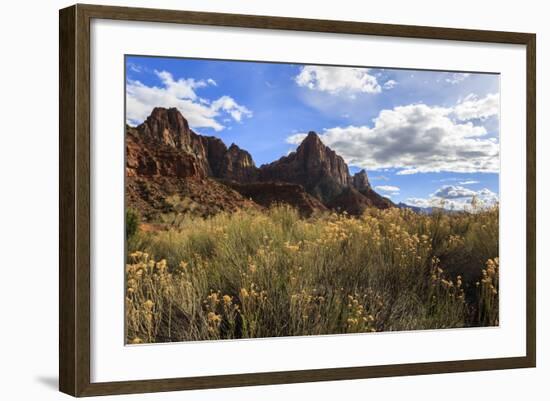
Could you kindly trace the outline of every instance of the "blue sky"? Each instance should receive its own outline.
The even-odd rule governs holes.
[[[345,67],[131,56],[126,56],[126,121],[133,126],[141,123],[155,106],[177,107],[197,133],[219,136],[228,146],[233,142],[250,152],[258,166],[275,160],[295,149],[308,131],[316,131],[324,142],[346,160],[352,173],[365,167],[373,188],[395,201],[423,207],[443,203],[449,208],[461,209],[469,205],[473,195],[483,204],[493,204],[498,198],[499,144],[499,75],[493,74],[406,70],[383,68]]]

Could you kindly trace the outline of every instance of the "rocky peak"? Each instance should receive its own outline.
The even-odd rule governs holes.
[[[194,165],[197,171],[194,175],[206,176],[213,175],[208,160],[207,145],[200,135],[197,134],[190,129],[188,122],[182,115],[177,108],[170,108],[156,107],[142,124],[135,128],[139,133],[142,140],[147,143],[149,148],[154,149],[156,153],[163,149],[164,154],[174,151],[179,152],[181,157],[190,158],[194,159]],[[183,172],[180,174],[191,174],[191,172]],[[162,160],[162,154],[156,155]]]
[[[225,154],[221,164],[219,175],[220,178],[226,179],[238,182],[244,182],[246,183],[254,181],[258,178],[258,170],[249,152],[240,148],[236,144],[232,143]]]
[[[216,137],[212,136],[200,136],[200,139],[204,147],[206,155],[212,176],[216,177],[220,177],[220,172],[223,166],[225,154],[226,154],[228,150],[226,146],[222,140]]]
[[[177,148],[182,148],[189,144],[191,139],[191,132],[187,121],[176,108],[168,108],[156,107],[143,123],[137,127],[138,131],[144,136],[151,140],[158,142]]]
[[[241,149],[237,144],[232,143],[228,149],[226,156],[230,156],[231,158],[241,160],[243,163],[243,167],[248,167],[255,166],[254,162],[250,153],[245,150]]]
[[[302,142],[298,147],[296,151],[297,157],[301,160],[308,164],[316,164],[321,161],[326,159],[326,154],[330,152],[329,148],[325,146],[319,137],[314,131],[310,131]]]
[[[340,184],[344,186],[348,185],[350,180],[348,167],[343,158],[337,155],[336,153],[323,143],[319,136],[311,130],[296,150],[297,158],[302,164],[305,169],[310,173],[326,173],[333,178]]]
[[[183,151],[172,145],[163,141],[158,141],[143,135],[138,129],[126,126],[126,172],[128,177],[156,177],[160,176],[165,177],[192,178],[203,178],[207,176],[207,170],[202,162],[193,155]]]
[[[277,181],[294,183],[302,185],[308,192],[324,202],[339,194],[344,188],[350,185],[351,179],[348,168],[344,160],[322,142],[319,136],[312,130],[305,138],[295,151],[277,161],[261,167],[260,178],[264,181]]]
[[[168,167],[178,154],[178,159],[193,160],[192,171],[185,171],[187,164],[178,167],[175,175],[182,176],[198,175],[202,177],[208,176],[242,182],[250,182],[257,179],[258,171],[250,154],[233,143],[228,149],[221,139],[213,136],[203,136],[195,133],[189,126],[188,122],[176,108],[166,108],[158,107],[153,109],[150,115],[142,124],[135,128],[136,134],[147,149],[143,149],[143,153],[155,154],[155,164],[150,159],[147,165],[164,164]],[[155,171],[150,166],[149,171]],[[176,171],[174,166],[170,171]],[[144,171],[144,169],[131,171]]]
[[[316,132],[310,130],[304,139],[301,143],[298,148],[298,150],[304,149],[321,149],[325,146]]]
[[[371,188],[371,186],[366,172],[363,168],[362,170],[355,174],[352,178],[352,183],[355,188],[360,191],[364,191],[370,188]]]

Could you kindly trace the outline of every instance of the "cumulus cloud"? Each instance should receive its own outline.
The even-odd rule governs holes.
[[[369,170],[376,170],[392,168],[400,170],[396,174],[404,175],[425,172],[487,172],[494,173],[499,171],[499,147],[497,139],[488,137],[486,128],[469,122],[457,121],[453,118],[454,108],[446,108],[421,104],[411,104],[381,111],[373,121],[373,126],[356,126],[336,127],[325,129],[320,136],[323,142],[344,158],[348,164]],[[288,136],[287,143],[298,144],[304,139],[305,133]]]
[[[470,94],[454,107],[454,114],[458,120],[463,121],[475,119],[485,119],[499,114],[500,103],[498,94],[490,94],[480,99],[479,97],[474,94]]]
[[[128,80],[126,86],[126,117],[129,124],[136,125],[145,120],[154,107],[177,107],[193,128],[212,128],[218,132],[225,127],[217,120],[228,115],[235,121],[241,121],[243,117],[251,117],[253,113],[244,106],[240,105],[230,96],[224,96],[212,101],[206,98],[198,97],[196,91],[201,88],[217,84],[212,80],[195,80],[191,78],[186,79],[182,78],[175,80],[171,73],[164,71],[155,71],[156,76],[161,80],[162,86],[148,86],[137,80]]]
[[[380,93],[382,89],[375,76],[369,74],[369,69],[365,68],[349,68],[325,66],[305,66],[301,68],[300,72],[294,79],[297,84],[302,87],[306,87],[310,89],[334,94],[345,93],[349,94],[364,93],[374,94],[375,93]]]
[[[396,186],[386,185],[377,185],[379,186],[375,186],[375,189],[380,192],[391,195],[398,195],[400,191],[400,188]]]
[[[495,205],[499,199],[497,194],[486,188],[478,191],[474,191],[460,186],[445,186],[438,189],[427,198],[410,198],[406,199],[405,203],[411,205],[425,208],[430,207],[443,207],[444,209],[474,211],[474,203],[476,208],[486,208]]]
[[[455,85],[463,81],[472,74],[468,73],[453,73],[450,77],[445,79],[445,81],[453,85]]]
[[[213,86],[217,86],[217,82],[213,79],[209,78],[208,80],[207,78],[207,82],[208,84]]]
[[[383,84],[383,89],[389,90],[390,89],[394,88],[397,84],[398,83],[394,80],[391,80],[391,79],[387,81]]]
[[[232,98],[228,96],[223,96],[216,100],[211,103],[211,109],[217,112],[217,111],[222,110],[230,114],[232,118],[236,121],[240,122],[243,116],[249,117],[253,114],[245,107],[240,105]]]
[[[440,198],[449,199],[453,199],[471,197],[477,194],[476,192],[467,188],[460,186],[448,185],[438,189],[433,195]]]

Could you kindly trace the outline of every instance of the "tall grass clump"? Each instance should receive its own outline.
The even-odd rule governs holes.
[[[128,243],[126,303],[126,327],[128,343],[332,334],[403,330],[434,329],[498,325],[498,208],[469,213],[423,215],[395,208],[385,210],[369,209],[359,218],[335,214],[326,214],[306,219],[300,218],[297,211],[287,206],[277,206],[265,211],[243,211],[219,214],[209,218],[183,216],[165,230],[136,233]]]

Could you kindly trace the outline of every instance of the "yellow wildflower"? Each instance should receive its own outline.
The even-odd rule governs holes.
[[[143,303],[144,308],[148,311],[151,311],[153,309],[154,303],[152,300],[148,300]]]

